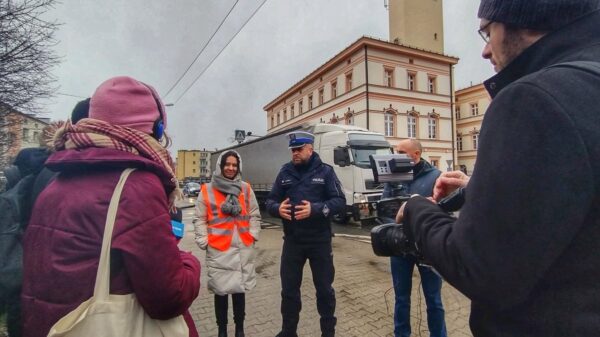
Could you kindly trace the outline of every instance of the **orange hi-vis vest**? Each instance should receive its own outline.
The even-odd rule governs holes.
[[[240,238],[246,246],[250,246],[254,241],[249,230],[249,223],[250,217],[249,213],[250,193],[251,189],[249,184],[242,182],[242,189],[243,193],[239,193],[238,200],[242,210],[239,215],[235,216],[222,213],[221,206],[226,199],[226,195],[212,186],[210,183],[204,185],[202,189],[203,196],[207,211],[207,219],[208,245],[220,251],[226,251],[230,247],[232,240],[235,225]]]

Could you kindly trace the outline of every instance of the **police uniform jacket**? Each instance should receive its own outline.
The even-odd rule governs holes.
[[[278,175],[267,200],[267,209],[272,216],[280,217],[279,208],[281,202],[289,198],[292,205],[292,221],[282,219],[284,230],[284,236],[286,240],[291,239],[298,243],[323,243],[331,241],[330,215],[345,211],[345,197],[338,179],[332,167],[322,162],[317,153],[313,153],[307,165],[299,167],[294,165],[290,162],[284,165]],[[294,213],[294,206],[301,204],[302,200],[308,200],[311,204],[311,214],[309,218],[301,220],[295,220]]]

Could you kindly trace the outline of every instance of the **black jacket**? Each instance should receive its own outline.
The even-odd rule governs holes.
[[[322,162],[316,152],[312,156],[306,167],[301,169],[290,162],[284,165],[278,175],[266,203],[267,209],[272,216],[280,217],[279,212],[280,203],[289,197],[292,207],[301,204],[302,199],[311,202],[311,214],[309,218],[302,220],[295,220],[292,212],[292,221],[282,219],[286,239],[292,239],[298,243],[310,243],[331,242],[331,236],[330,217],[334,214],[345,211],[345,197],[339,181],[332,167]]]
[[[528,48],[503,70],[485,83],[493,100],[483,120],[476,165],[466,192],[466,201],[457,221],[444,213],[434,204],[422,198],[413,198],[406,204],[405,221],[426,258],[446,280],[472,300],[471,328],[475,336],[600,336],[600,154],[600,63],[597,71],[586,71],[556,64],[578,60],[600,62],[600,12],[596,11],[559,30],[550,33]]]

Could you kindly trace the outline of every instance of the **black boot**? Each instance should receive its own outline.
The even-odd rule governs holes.
[[[227,327],[226,325],[224,326],[219,326],[218,329],[218,337],[227,337]]]
[[[240,293],[238,294],[233,294],[232,297],[235,326],[235,337],[245,337],[244,331],[245,309],[245,293]]]
[[[245,337],[243,323],[242,325],[236,324],[235,329],[235,337]]]
[[[228,320],[227,316],[228,310],[228,295],[221,296],[215,294],[214,298],[215,310],[215,314],[218,327],[218,337],[227,337],[227,328]]]

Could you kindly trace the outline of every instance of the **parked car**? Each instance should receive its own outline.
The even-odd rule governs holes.
[[[187,197],[193,197],[191,196],[197,197],[200,191],[200,189],[201,185],[197,183],[193,182],[190,182],[185,185],[183,189],[183,194]]]

